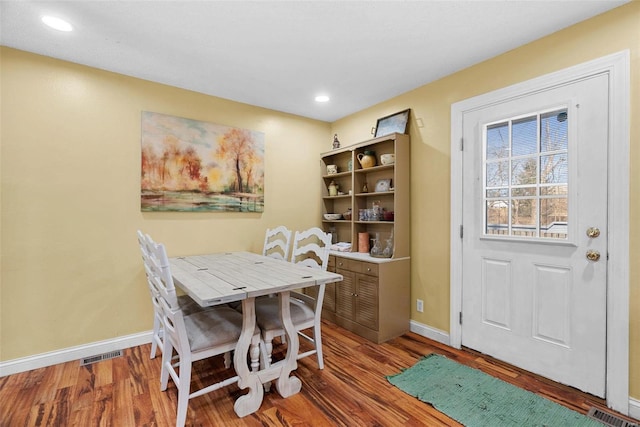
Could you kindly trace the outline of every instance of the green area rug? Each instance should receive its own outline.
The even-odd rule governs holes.
[[[406,393],[432,405],[438,410],[468,427],[530,426],[567,427],[580,427],[584,426],[603,427],[599,422],[526,390],[517,387],[477,370],[458,363],[440,355],[430,354],[421,359],[413,366],[398,374],[387,376],[388,381]]]

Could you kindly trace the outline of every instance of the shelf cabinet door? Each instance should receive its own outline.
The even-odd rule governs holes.
[[[348,319],[354,319],[356,310],[356,290],[355,273],[351,271],[337,268],[335,271],[343,276],[343,281],[336,286],[336,305],[335,310],[337,314]]]
[[[325,294],[323,304],[323,310],[331,313],[335,313],[336,307],[336,283],[330,283],[325,286]],[[329,256],[327,270],[331,272],[336,272],[336,256]]]
[[[378,330],[378,278],[373,276],[368,275],[347,270],[337,269],[338,273],[343,275],[344,279],[336,287],[336,314],[353,321],[367,328],[374,330]]]
[[[325,290],[323,302],[323,312],[334,313],[336,309],[336,283],[329,283],[325,285]],[[318,291],[318,287],[309,287],[304,289],[304,294],[308,295],[315,299],[317,298]]]
[[[355,321],[363,326],[367,327],[374,330],[378,330],[378,278],[363,274],[356,274],[355,278],[356,280],[356,293]]]
[[[336,283],[330,283],[325,286],[325,292],[323,304],[323,309],[331,312],[335,312],[336,308]]]

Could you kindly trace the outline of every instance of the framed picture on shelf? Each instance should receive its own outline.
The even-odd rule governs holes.
[[[381,179],[376,182],[375,191],[376,192],[386,192],[391,191],[391,179]]]
[[[375,130],[375,137],[378,137],[388,135],[392,133],[397,133],[406,134],[409,117],[410,109],[407,109],[379,119],[378,118]]]

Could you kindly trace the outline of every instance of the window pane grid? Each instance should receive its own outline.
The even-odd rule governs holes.
[[[541,113],[536,113],[506,120],[486,126],[484,137],[484,205],[485,235],[505,235],[517,237],[538,238],[567,239],[568,203],[568,139],[567,108]]]

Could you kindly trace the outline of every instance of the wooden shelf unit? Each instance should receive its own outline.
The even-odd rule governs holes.
[[[323,314],[327,319],[372,341],[380,343],[409,331],[410,309],[410,139],[408,135],[394,133],[321,154],[322,213],[344,213],[351,209],[353,215],[349,221],[344,219],[329,221],[322,216],[322,228],[327,232],[337,233],[337,242],[348,242],[352,244],[351,252],[332,251],[328,268],[345,276],[342,282],[327,286]],[[377,258],[358,251],[358,234],[368,232],[372,240],[378,233],[384,249],[387,240],[393,231],[393,254],[391,258]],[[359,219],[360,209],[371,209],[375,201],[385,210],[394,212],[394,219],[390,221],[379,220],[373,221]],[[362,168],[358,161],[358,155],[366,150],[375,152],[377,166]],[[391,179],[391,191],[375,191],[377,181]],[[380,165],[380,154],[395,154],[395,164]],[[338,186],[339,196],[329,196],[329,184],[333,181]],[[327,165],[336,165],[339,169],[337,174],[326,174]],[[367,193],[362,191],[366,182],[368,189]]]

